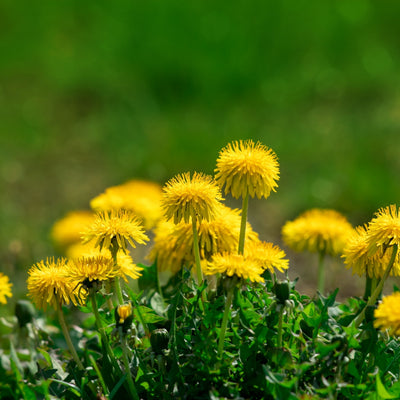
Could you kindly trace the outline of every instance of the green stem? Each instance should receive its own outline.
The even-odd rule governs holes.
[[[319,290],[320,294],[323,294],[325,289],[325,266],[324,262],[325,258],[325,253],[324,251],[320,251],[319,253],[318,270],[318,292]]]
[[[196,221],[197,221],[196,217],[193,212],[192,216],[192,220],[193,240],[193,249],[195,258],[196,270],[198,285],[200,288],[203,284],[203,276],[201,266],[200,254],[199,249],[199,241]],[[203,302],[207,301],[206,293],[203,289],[202,295],[201,297]]]
[[[89,295],[91,299],[93,312],[95,319],[97,328],[101,336],[102,342],[104,346],[110,360],[112,362],[115,367],[115,363],[113,363],[115,359],[114,355],[110,346],[105,330],[102,325],[101,319],[98,308],[96,298],[96,293],[92,290]]]
[[[114,286],[118,301],[118,305],[122,305],[124,303],[123,298],[120,282],[120,279],[117,275],[114,279]],[[114,244],[110,246],[110,250],[114,264],[114,267],[118,267],[118,264],[117,255],[119,247],[118,247],[117,243],[114,243]]]
[[[363,298],[366,302],[368,300],[371,294],[372,280],[374,278],[369,277],[366,273],[366,278],[365,289]]]
[[[236,287],[237,279],[235,276],[234,278],[230,278],[232,279],[231,284],[228,290],[222,322],[219,336],[218,349],[218,358],[221,358],[224,346],[224,342],[227,328],[228,320],[230,315],[230,311],[233,300],[235,287]]]
[[[57,305],[57,310],[59,322],[65,339],[68,347],[71,353],[74,360],[78,366],[80,370],[84,370],[85,369],[82,363],[79,358],[77,353],[73,345],[69,332],[68,328],[66,324],[60,301],[58,298]]]
[[[379,283],[373,292],[366,305],[363,309],[361,313],[358,315],[354,321],[355,327],[359,328],[358,327],[364,319],[366,310],[370,306],[375,305],[377,299],[381,293],[383,288],[384,283],[389,275],[391,270],[393,266],[397,255],[398,250],[398,246],[396,243],[393,247],[391,258],[387,267],[384,274]]]
[[[145,332],[145,334],[148,338],[150,335],[150,331],[146,322],[144,321],[143,316],[140,310],[138,302],[137,301],[135,297],[133,300],[133,302],[137,311],[139,321],[142,325]]]
[[[136,400],[140,400],[134,384],[131,371],[130,368],[128,356],[128,351],[126,343],[126,339],[122,331],[122,327],[119,327],[119,329],[120,341],[123,353],[122,352],[122,357],[125,369],[126,376],[130,393],[132,399]]]
[[[99,379],[103,392],[105,395],[109,395],[109,392],[104,380],[104,379],[98,366],[94,358],[90,353],[89,355],[89,359]]]
[[[123,298],[120,282],[120,279],[117,275],[114,279],[114,285],[115,291],[117,295],[118,303],[118,305],[122,305],[124,303]]]
[[[246,232],[247,216],[248,211],[249,193],[248,193],[243,197],[242,206],[241,222],[239,238],[238,251],[239,255],[244,253],[245,237]]]
[[[281,308],[279,313],[278,328],[278,336],[277,341],[279,349],[280,348],[282,347],[282,342],[283,324],[283,319],[284,309],[285,307],[282,303]]]

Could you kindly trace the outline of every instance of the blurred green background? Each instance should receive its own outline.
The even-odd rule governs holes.
[[[2,0],[0,7],[0,270],[11,276],[15,292],[25,293],[26,270],[34,263],[54,253],[49,237],[51,225],[69,210],[88,208],[89,201],[107,187],[134,178],[146,178],[162,183],[177,173],[196,170],[212,174],[219,150],[232,140],[250,138],[261,141],[277,153],[282,167],[279,189],[267,200],[250,202],[249,218],[263,238],[281,245],[280,229],[285,221],[312,207],[328,207],[343,212],[354,225],[365,223],[379,207],[398,202],[400,191],[400,73],[400,2],[359,0],[325,1],[284,0],[280,1],[181,1],[175,0],[57,1],[43,0],[39,2]],[[303,270],[291,272],[292,279],[299,274],[305,283],[309,273],[314,280],[314,258],[288,252],[293,268],[303,264]],[[344,285],[336,271],[343,268],[338,261],[327,288]]]

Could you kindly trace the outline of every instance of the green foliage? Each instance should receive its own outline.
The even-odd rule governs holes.
[[[236,288],[222,356],[218,357],[217,346],[225,302],[225,285],[222,278],[213,290],[206,284],[198,290],[189,271],[184,270],[169,280],[160,293],[156,282],[152,285],[147,282],[145,291],[138,294],[126,288],[125,296],[130,298],[134,305],[134,325],[126,334],[129,351],[129,364],[139,398],[148,399],[228,399],[251,398],[278,399],[361,399],[393,399],[399,397],[400,342],[375,330],[368,319],[357,328],[352,321],[365,304],[361,299],[353,298],[341,303],[336,300],[337,290],[325,297],[318,293],[313,299],[296,292],[295,282],[286,282],[290,294],[284,302],[274,294],[277,288],[276,277],[267,272],[265,284],[253,284],[242,281]],[[100,292],[97,296],[103,328],[112,350],[111,358],[91,319],[86,318],[91,312],[91,304],[81,308],[81,312],[65,309],[69,321],[85,318],[82,329],[74,328],[73,341],[85,366],[81,371],[70,357],[54,321],[37,318],[20,328],[16,317],[2,322],[15,327],[14,333],[10,336],[9,349],[2,351],[0,362],[0,397],[6,399],[95,399],[98,392],[109,398],[129,398],[122,358],[122,346],[106,298]],[[201,302],[201,290],[207,291],[208,302]]]

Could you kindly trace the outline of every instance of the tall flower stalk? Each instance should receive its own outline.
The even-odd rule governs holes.
[[[66,342],[69,350],[75,362],[80,370],[84,370],[85,369],[76,351],[75,347],[74,347],[70,336],[68,327],[67,327],[66,323],[62,309],[62,303],[59,298],[58,300],[57,298],[57,313],[59,322]]]
[[[242,215],[240,232],[239,237],[238,254],[243,254],[245,242],[247,216],[249,197],[268,198],[272,190],[275,191],[279,177],[279,164],[275,153],[270,149],[259,142],[255,143],[251,140],[246,141],[236,141],[229,144],[220,151],[215,171],[215,179],[221,187],[225,187],[225,194],[229,193],[235,198],[242,197]]]
[[[398,251],[398,245],[394,243],[392,250],[391,258],[383,276],[379,282],[375,289],[372,293],[366,305],[363,309],[361,313],[358,315],[354,321],[355,326],[358,327],[364,319],[366,310],[370,306],[375,305],[378,298],[382,292],[383,287],[386,280],[389,275],[396,260],[397,255]]]

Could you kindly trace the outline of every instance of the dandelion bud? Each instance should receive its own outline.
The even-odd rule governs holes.
[[[19,326],[22,327],[26,326],[26,324],[32,322],[32,320],[35,314],[35,310],[31,302],[24,300],[18,300],[15,307],[15,314],[18,320]]]
[[[158,354],[162,354],[164,350],[168,349],[169,338],[169,334],[167,330],[163,328],[159,329],[156,329],[151,333],[150,340],[151,345],[154,352],[154,353]]]
[[[286,300],[288,300],[290,295],[290,291],[289,282],[287,281],[279,282],[277,281],[274,286],[275,296],[276,294],[277,299],[280,304],[284,304]]]
[[[131,327],[133,319],[133,312],[131,303],[126,303],[122,305],[119,305],[115,310],[115,316],[116,326],[117,328],[122,327],[122,330],[125,332]]]

